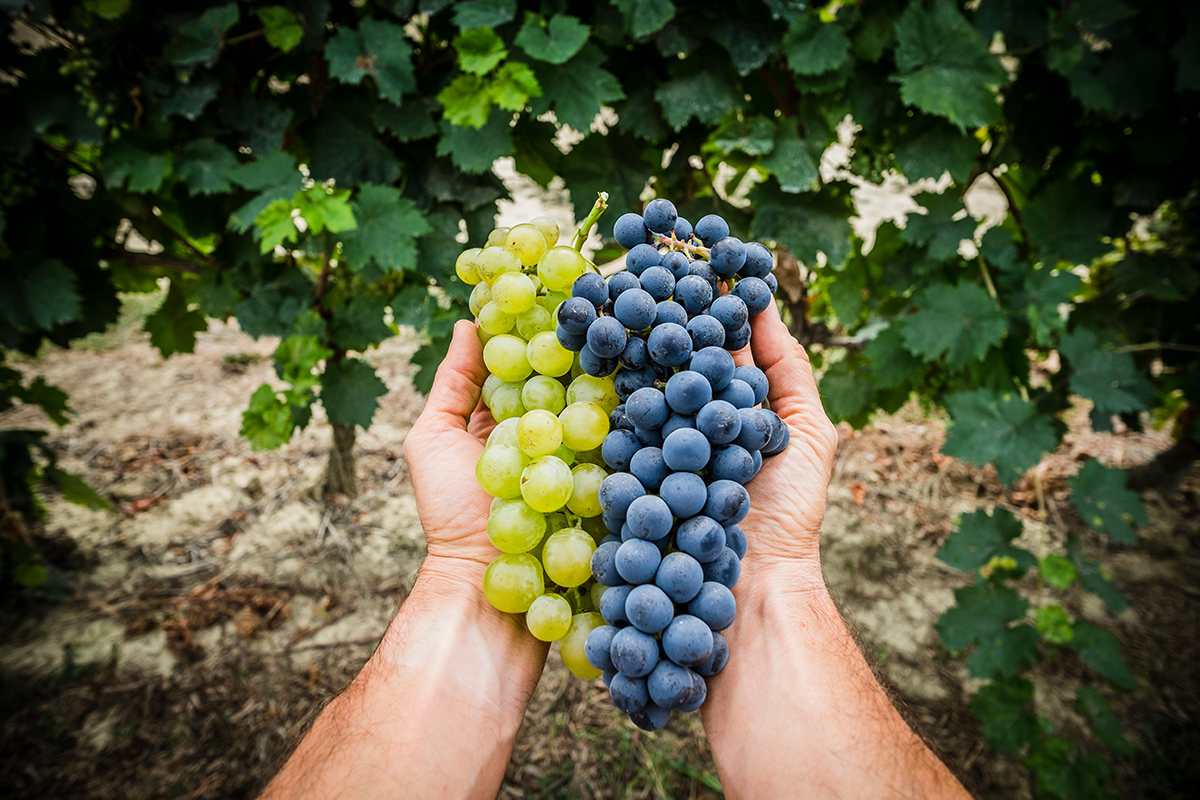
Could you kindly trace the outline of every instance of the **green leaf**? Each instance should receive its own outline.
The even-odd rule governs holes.
[[[904,103],[935,115],[944,117],[962,130],[999,122],[1002,117],[994,91],[1008,82],[1007,75],[978,32],[962,14],[952,0],[934,0],[930,3],[910,3],[895,25],[897,74],[889,79],[898,82]]]
[[[384,322],[385,311],[388,304],[388,297],[384,295],[354,294],[333,310],[333,319],[330,325],[330,336],[337,345],[346,350],[363,351],[391,336],[391,330]]]
[[[363,21],[357,31],[342,27],[330,40],[324,51],[329,64],[331,77],[346,84],[359,84],[367,74],[374,79],[380,96],[397,105],[401,104],[402,95],[417,89],[411,61],[411,48],[407,41],[403,27],[386,21],[368,19]]]
[[[258,451],[275,449],[289,442],[296,424],[289,404],[280,398],[269,384],[263,384],[251,396],[249,406],[243,413],[240,434],[249,441],[253,449]]]
[[[1091,400],[1094,405],[1093,420],[1110,415],[1145,410],[1154,396],[1153,387],[1138,369],[1131,355],[1101,346],[1094,331],[1086,328],[1081,328],[1061,337],[1060,353],[1066,357],[1071,368],[1070,388],[1073,393]]]
[[[514,112],[524,109],[530,98],[540,96],[542,92],[534,73],[526,64],[515,62],[508,62],[500,69],[488,90],[490,96],[497,106],[507,111]]]
[[[967,214],[958,219],[952,218],[964,210],[961,200],[952,194],[936,194],[925,192],[914,196],[914,200],[921,204],[928,212],[922,216],[911,212],[901,233],[903,240],[918,246],[927,245],[930,258],[941,261],[959,258],[958,249],[962,240],[973,238],[977,222]]]
[[[1078,753],[1075,744],[1062,737],[1050,737],[1034,742],[1023,763],[1036,778],[1037,796],[1060,798],[1076,797],[1072,772]]]
[[[283,151],[277,151],[257,161],[242,164],[230,170],[227,175],[230,181],[248,190],[261,191],[281,187],[294,187],[293,193],[301,189],[299,176],[301,175],[295,164],[293,156]]]
[[[997,508],[991,516],[981,509],[959,518],[957,526],[936,553],[937,558],[952,567],[970,573],[988,563],[993,557],[1004,553],[1011,541],[1019,537],[1023,531],[1021,523],[1013,514],[1005,509]]]
[[[1066,557],[1056,554],[1051,554],[1039,561],[1039,568],[1043,578],[1052,586],[1061,589],[1066,589],[1077,579],[1078,573],[1074,564]]]
[[[296,242],[299,231],[295,224],[293,212],[295,208],[294,203],[288,200],[282,199],[269,203],[253,221],[258,230],[260,239],[260,252],[264,254],[271,252],[277,246],[281,245],[286,241]]]
[[[437,148],[437,155],[448,155],[457,167],[467,173],[480,174],[490,171],[496,159],[514,154],[509,112],[493,111],[485,125],[480,129],[458,127],[445,118],[441,123],[441,136]]]
[[[1075,634],[1070,643],[1071,647],[1079,653],[1081,660],[1119,688],[1125,690],[1133,690],[1137,684],[1136,679],[1120,654],[1120,643],[1116,636],[1110,631],[1099,628],[1085,622],[1078,622],[1075,627]]]
[[[621,10],[625,17],[626,29],[634,40],[643,38],[659,30],[676,15],[675,5],[669,0],[614,0],[614,5]]]
[[[573,57],[586,43],[590,29],[576,17],[564,14],[555,14],[544,27],[539,17],[530,16],[515,37],[514,43],[535,59],[553,64],[563,64]]]
[[[88,11],[106,20],[112,20],[119,17],[128,11],[131,5],[131,0],[84,0],[83,7]]]
[[[820,186],[819,160],[820,152],[814,157],[812,153],[812,147],[800,138],[797,120],[782,118],[776,130],[774,148],[770,155],[762,160],[761,166],[774,175],[780,187],[784,192],[797,193],[816,191]]]
[[[442,104],[444,111],[444,119],[458,127],[481,128],[486,124],[492,108],[492,100],[488,81],[478,76],[469,74],[460,74],[437,95],[438,101]]]
[[[321,379],[322,390],[320,397],[322,404],[331,419],[349,425],[356,425],[365,429],[369,427],[378,404],[378,398],[387,393],[387,387],[370,365],[360,359],[346,358],[339,365],[328,362]]]
[[[400,142],[405,143],[430,137],[436,134],[438,130],[437,125],[433,118],[432,111],[438,105],[430,98],[425,98],[405,104],[402,110],[390,104],[381,104],[374,110],[373,121],[378,129],[392,133]]]
[[[750,192],[751,201],[758,210],[751,227],[751,236],[757,240],[773,240],[786,247],[803,263],[815,265],[818,251],[824,253],[830,265],[836,267],[844,263],[850,249],[851,226],[849,222],[850,214],[842,199],[829,191],[829,185],[823,192],[798,196],[784,193],[773,181],[767,181]]]
[[[451,336],[444,336],[432,340],[419,348],[412,358],[410,363],[417,367],[412,379],[414,388],[423,395],[427,395],[432,387],[437,368],[444,359],[449,347]]]
[[[646,185],[647,167],[639,156],[640,149],[637,141],[628,135],[611,132],[606,136],[590,136],[574,147],[561,159],[560,172],[570,193],[576,220],[585,218],[595,201],[598,191],[609,192],[608,210],[605,217],[611,219],[622,213],[640,208],[640,196]]]
[[[366,183],[391,184],[400,177],[400,165],[392,151],[376,137],[369,126],[335,111],[320,116],[313,136],[311,157],[309,164],[313,177],[320,181],[333,178],[339,186],[348,188]]]
[[[330,190],[322,185],[315,185],[296,195],[295,204],[307,224],[309,233],[319,234],[326,230],[336,233],[355,230],[357,223],[353,209],[350,203],[350,189]]]
[[[1057,439],[1049,417],[1038,412],[1036,406],[1012,393],[998,394],[987,389],[965,390],[948,396],[945,401],[953,421],[941,451],[945,454],[980,466],[995,462],[998,478],[1007,486],[1023,475],[1026,470],[1036,464],[1044,453],[1054,448]]]
[[[739,75],[743,77],[762,67],[778,48],[780,37],[778,30],[760,25],[747,23],[733,18],[727,18],[722,24],[710,32],[712,38],[728,50],[732,61]]]
[[[249,149],[253,158],[260,158],[274,153],[283,148],[287,130],[292,118],[292,112],[273,102],[249,98],[243,98],[235,101],[222,101],[222,118],[239,132],[238,145]]]
[[[1081,281],[1073,272],[1044,268],[1027,271],[1021,291],[1013,296],[1013,308],[1025,308],[1035,340],[1040,345],[1046,347],[1053,345],[1052,334],[1065,331],[1067,320],[1060,311],[1061,306],[1069,304]]]
[[[731,112],[741,107],[743,100],[739,90],[717,72],[706,70],[687,76],[674,78],[662,84],[655,90],[654,95],[662,108],[665,120],[678,132],[693,118],[706,125],[714,125]]]
[[[802,75],[817,75],[841,68],[849,59],[850,42],[840,25],[835,22],[824,22],[816,14],[802,14],[795,18],[780,45],[781,52],[785,55],[792,71]]]
[[[81,477],[52,465],[47,472],[46,478],[59,488],[66,501],[94,510],[112,511],[113,509],[109,501],[102,496]]]
[[[464,31],[454,39],[453,46],[456,52],[460,68],[465,72],[482,76],[489,72],[508,56],[508,51],[500,37],[489,28],[480,27]]]
[[[187,184],[189,197],[199,194],[207,195],[228,192],[232,188],[228,179],[228,173],[238,165],[237,159],[231,152],[211,138],[192,141],[181,150],[177,171],[182,181]]]
[[[181,26],[176,36],[163,50],[163,56],[170,63],[177,67],[185,67],[203,63],[212,64],[215,60],[224,44],[224,33],[238,21],[239,17],[237,3],[229,3],[225,5],[210,8],[198,19],[188,22]]]
[[[983,734],[989,745],[998,752],[1017,752],[1027,743],[1036,740],[1039,734],[1037,718],[1030,707],[1034,697],[1034,685],[1021,677],[1006,680],[995,681],[981,688],[971,702],[971,711],[983,722]]]
[[[614,75],[601,67],[607,57],[601,49],[593,45],[586,45],[572,58],[560,67],[550,67],[534,63],[535,74],[544,94],[530,103],[533,114],[539,116],[552,110],[560,124],[564,124],[586,135],[593,121],[604,105],[625,97],[619,82]]]
[[[353,207],[354,216],[357,222],[356,229],[342,237],[346,262],[351,270],[360,271],[372,263],[385,272],[415,269],[417,253],[416,239],[430,231],[430,227],[412,200],[400,196],[400,190],[390,187],[365,184],[360,191]]]
[[[854,369],[851,365],[851,358],[845,358],[831,365],[821,379],[820,392],[823,403],[831,419],[835,421],[848,421],[853,425],[865,414],[874,410],[875,388],[861,369]]]
[[[293,49],[303,40],[303,30],[292,11],[283,6],[268,6],[255,11],[262,22],[265,38],[270,45],[286,53]]]
[[[1046,265],[1054,267],[1061,259],[1074,264],[1087,264],[1108,252],[1112,248],[1099,240],[1105,233],[1111,217],[1111,208],[1105,208],[1091,190],[1081,190],[1072,183],[1061,181],[1052,184],[1034,196],[1025,207],[1023,220],[1030,242]]]
[[[455,2],[454,24],[461,29],[466,29],[484,26],[493,27],[509,22],[514,18],[516,10],[516,0],[468,0],[464,2]]]
[[[974,644],[979,648],[967,658],[967,666],[975,677],[1013,676],[1018,669],[1032,665],[1036,660],[1037,632],[1027,624],[1010,628],[1011,623],[1024,617],[1029,604],[1012,589],[985,585],[962,588],[955,591],[956,605],[944,612],[937,624],[941,641],[951,652],[959,652]]]
[[[314,335],[294,335],[283,339],[275,351],[273,357],[275,372],[279,378],[290,383],[294,393],[307,393],[317,386],[320,380],[317,370],[319,362],[330,357],[333,352],[322,346],[318,337]]]
[[[1108,576],[1100,565],[1085,558],[1079,537],[1073,533],[1068,536],[1067,547],[1068,557],[1078,570],[1080,583],[1086,591],[1093,593],[1102,599],[1110,611],[1118,614],[1129,607],[1128,601]]]
[[[752,156],[769,154],[775,147],[776,125],[763,116],[754,115],[741,120],[730,120],[728,124],[716,128],[709,136],[707,143],[716,149],[719,153],[724,154],[740,151]]]
[[[172,278],[166,299],[159,309],[145,319],[144,328],[149,335],[151,344],[160,351],[162,357],[166,358],[176,353],[189,353],[194,351],[196,335],[207,330],[207,320],[200,311],[192,307],[181,280]]]
[[[1074,633],[1071,623],[1066,613],[1060,605],[1048,605],[1039,609],[1036,616],[1036,626],[1038,631],[1046,641],[1057,644],[1066,644],[1072,640]]]
[[[80,319],[83,313],[82,300],[77,289],[78,281],[75,273],[57,259],[43,259],[33,266],[21,282],[24,299],[24,309],[35,326],[45,331]]]
[[[913,355],[903,346],[902,325],[891,324],[877,334],[864,348],[863,353],[871,362],[871,370],[875,378],[876,388],[885,389],[899,386],[919,380],[923,374],[925,366],[924,362]]]
[[[20,378],[15,376],[11,389],[13,397],[25,403],[38,406],[53,423],[61,427],[69,421],[67,416],[70,412],[67,394],[57,387],[46,382],[42,376],[37,376],[27,387],[20,384]]]
[[[947,170],[956,182],[963,185],[970,176],[981,153],[981,147],[977,140],[942,122],[936,121],[931,127],[918,135],[901,139],[896,146],[895,155],[896,164],[910,183],[926,178],[939,179]]]
[[[988,350],[1002,341],[1007,330],[1007,323],[995,300],[976,284],[964,282],[954,286],[942,283],[933,284],[916,295],[912,301],[918,311],[904,318],[902,334],[908,351],[929,361],[935,361],[945,352],[947,368],[956,370],[984,358]]]
[[[178,115],[190,121],[195,121],[201,114],[206,106],[216,98],[219,87],[215,81],[202,81],[194,84],[179,86],[172,96],[164,98],[160,103],[161,118],[166,119],[173,115]]]
[[[1092,732],[1103,744],[1118,754],[1126,756],[1133,755],[1136,749],[1124,736],[1124,728],[1114,713],[1108,700],[1098,692],[1088,686],[1080,686],[1076,691],[1076,704],[1079,710],[1087,716],[1091,722]]]
[[[1122,470],[1105,467],[1095,460],[1087,461],[1069,481],[1071,491],[1070,500],[1090,527],[1097,532],[1106,533],[1115,541],[1131,545],[1137,542],[1134,527],[1146,524],[1146,516],[1138,494],[1128,489],[1126,473]]]

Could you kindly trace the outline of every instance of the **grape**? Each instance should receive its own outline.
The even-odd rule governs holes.
[[[678,216],[676,208],[668,199],[659,198],[649,202],[643,213],[643,217],[646,228],[652,232],[663,234],[671,233],[676,223]]]
[[[770,274],[773,264],[773,258],[769,250],[763,245],[757,242],[750,242],[745,245],[745,261],[740,271],[743,278],[754,278],[763,279]]]
[[[724,344],[725,348],[731,351],[736,351],[741,350],[749,344],[752,337],[752,329],[749,323],[745,323],[738,329],[731,331],[727,331],[726,340]]]
[[[527,412],[520,418],[517,428],[518,447],[527,455],[534,458],[554,453],[562,443],[562,426],[557,416],[546,410],[536,409]]]
[[[714,631],[721,631],[728,627],[734,620],[736,616],[736,600],[728,588],[722,584],[706,580],[697,596],[688,605],[688,612],[703,621]]]
[[[567,502],[568,510],[581,517],[589,518],[599,516],[602,510],[598,498],[598,487],[607,475],[603,468],[594,464],[582,463],[572,468],[573,482],[573,489],[571,497]]]
[[[704,480],[697,475],[689,472],[678,472],[665,477],[659,489],[660,495],[675,517],[684,519],[700,514],[707,500],[707,493]]]
[[[606,413],[611,413],[619,404],[619,400],[616,394],[611,380],[586,375],[582,375],[572,381],[567,390],[567,404],[578,402],[592,402],[604,409]]]
[[[476,256],[481,252],[481,248],[469,248],[459,255],[456,261],[455,268],[456,273],[460,280],[469,285],[473,286],[479,284],[482,279],[476,259]]]
[[[558,292],[568,292],[575,281],[588,271],[588,262],[580,253],[570,246],[561,245],[547,249],[537,264],[537,274],[542,283],[548,290]]]
[[[700,676],[710,677],[719,673],[727,663],[729,656],[729,652],[727,642],[721,634],[716,631],[712,632],[713,642],[712,652],[702,663],[696,666],[696,671]]]
[[[572,612],[570,604],[563,596],[555,594],[544,594],[534,600],[526,614],[526,624],[531,634],[539,640],[549,642],[556,641],[564,637],[571,625]]]
[[[707,516],[698,515],[690,518],[680,524],[676,536],[676,544],[682,552],[686,553],[702,564],[715,560],[726,546],[724,529],[718,522]]]
[[[628,471],[631,458],[641,448],[641,444],[633,432],[622,430],[611,431],[605,439],[601,449],[605,464],[612,469],[618,471]]]
[[[579,353],[579,363],[583,371],[588,375],[596,377],[606,377],[610,375],[616,370],[617,362],[616,357],[602,357],[589,347],[585,346]]]
[[[773,295],[777,293],[778,289],[778,281],[774,274],[772,273],[763,278],[764,281]]]
[[[640,277],[642,289],[656,302],[668,300],[673,294],[675,283],[675,278],[670,270],[661,266],[652,266],[644,271]],[[648,323],[642,327],[649,327]],[[619,312],[617,318],[621,318]]]
[[[486,492],[494,497],[509,499],[521,496],[521,475],[531,460],[516,447],[505,445],[495,445],[484,449],[478,460],[476,466],[476,477],[479,484]]]
[[[556,415],[565,408],[565,389],[559,381],[545,375],[535,375],[526,382],[521,393],[522,404],[529,410],[540,409],[548,411]],[[532,365],[535,359],[531,359]]]
[[[728,480],[716,480],[708,486],[708,496],[704,511],[707,516],[711,517],[722,525],[729,525],[737,523],[744,519],[749,510],[749,497],[745,488],[739,484]]]
[[[556,511],[564,506],[573,492],[573,480],[570,467],[563,460],[551,455],[547,455],[533,460],[526,466],[521,475],[520,482],[520,494],[533,509],[545,513]]]
[[[621,585],[625,582],[620,576],[615,567],[615,555],[620,543],[612,542],[600,544],[594,552],[591,561],[592,573],[598,583],[605,586]]]
[[[733,380],[734,364],[732,356],[726,351],[718,347],[706,347],[696,352],[691,359],[690,369],[701,374],[709,381],[714,393],[721,391]]]
[[[493,391],[489,407],[496,422],[502,422],[522,416],[526,411],[522,401],[523,383],[503,383]]]
[[[649,366],[639,369],[620,369],[613,378],[613,385],[618,398],[625,400],[639,389],[651,387],[655,384],[656,377],[655,372]]]
[[[735,237],[727,236],[720,239],[710,246],[710,263],[717,274],[724,278],[731,277],[743,266],[746,256],[744,243]]]
[[[663,258],[662,267],[670,272],[674,281],[676,282],[690,274],[690,262],[688,258],[684,253],[678,252],[671,252]]]
[[[556,326],[555,321],[550,312],[540,305],[535,304],[530,308],[516,317],[515,327],[519,335],[527,340],[531,340],[536,333],[547,332],[553,332]]]
[[[586,346],[586,336],[568,333],[563,327],[559,326],[556,330],[556,336],[561,347],[575,353],[582,351]]]
[[[668,323],[656,326],[650,333],[647,342],[651,359],[660,364],[673,367],[683,365],[691,354],[691,339],[685,328],[678,324]]]
[[[610,656],[614,665],[621,674],[627,677],[644,677],[650,674],[658,662],[659,650],[658,641],[652,636],[642,632],[634,627],[626,627],[618,631],[613,637],[610,647]]]
[[[648,540],[659,540],[665,538],[671,530],[673,519],[671,511],[667,504],[661,497],[653,495],[645,495],[634,500],[627,509],[626,520],[632,534],[638,538]]]
[[[660,265],[662,257],[654,246],[650,244],[639,244],[630,250],[626,257],[626,269],[637,278],[648,268]]]
[[[741,425],[741,418],[738,409],[728,402],[719,399],[709,402],[696,414],[696,428],[714,445],[721,445],[733,442],[740,431]]]
[[[517,255],[507,248],[498,246],[487,246],[474,258],[481,278],[490,285],[502,274],[520,272],[521,262]]]
[[[580,586],[591,577],[591,559],[596,546],[594,540],[586,532],[579,528],[567,528],[554,533],[547,539],[542,551],[542,560],[545,570],[546,576],[559,585],[565,587],[573,587]]]
[[[688,322],[686,327],[692,339],[693,349],[697,351],[709,346],[720,347],[725,343],[726,332],[721,323],[711,315],[697,315]]]
[[[690,371],[682,371],[671,377],[667,383],[665,390],[666,403],[676,412],[683,415],[694,415],[708,404],[712,398],[712,388],[707,379],[698,372]]]
[[[708,625],[702,620],[690,614],[681,614],[675,617],[663,633],[662,644],[663,651],[667,658],[678,665],[691,667],[702,664],[712,655],[716,636]]]
[[[719,583],[729,588],[733,588],[739,579],[741,566],[739,557],[734,550],[727,546],[716,559],[703,565],[704,580]]]
[[[483,578],[483,587],[486,599],[494,608],[507,613],[523,613],[528,610],[534,601],[544,593],[544,580],[542,566],[535,557],[527,553],[505,554],[499,556],[488,565]]]
[[[744,381],[752,388],[754,395],[754,406],[762,403],[766,398],[769,391],[769,384],[764,372],[754,365],[742,365],[736,367],[734,371],[734,378]]]
[[[650,327],[654,323],[656,316],[656,298],[643,289],[630,289],[615,300],[614,307],[615,320],[624,327],[634,331],[640,331]]]
[[[507,382],[512,383],[524,380],[533,372],[526,351],[526,342],[518,337],[505,334],[497,336],[489,341],[484,347],[483,352],[484,363],[488,370]]]
[[[595,668],[587,660],[585,651],[587,639],[592,631],[604,625],[604,620],[600,614],[595,612],[585,612],[573,616],[568,631],[560,641],[560,654],[564,663],[573,674],[586,680],[591,680],[601,675],[601,670]]]
[[[697,595],[705,578],[704,568],[695,558],[684,552],[671,552],[663,557],[655,577],[655,584],[675,603],[687,603]]]
[[[624,403],[620,403],[614,410],[610,412],[610,430],[632,430],[634,426],[629,421],[625,409]]]
[[[630,720],[641,729],[650,732],[658,730],[665,726],[669,720],[670,711],[653,703],[649,703],[641,710],[629,714]]]
[[[634,213],[626,213],[619,218],[614,225],[613,236],[621,247],[628,250],[647,241],[649,236],[649,232],[646,227],[642,216]]]
[[[601,317],[593,322],[589,327],[586,334],[589,349],[597,356],[604,359],[614,359],[621,354],[627,344],[627,334],[624,326],[618,319],[611,317]]]
[[[725,220],[716,214],[710,214],[703,217],[696,223],[694,233],[699,237],[706,247],[711,247],[718,241],[729,235],[729,227]]]
[[[494,302],[490,302],[482,308],[478,315],[479,321],[479,328],[484,332],[493,337],[507,333],[512,330],[515,324],[515,317],[502,311],[500,307]]]
[[[726,538],[726,544],[740,559],[744,558],[748,548],[747,538],[745,534],[739,526],[735,525],[725,526]]]
[[[537,292],[532,280],[526,275],[519,273],[506,273],[499,276],[492,285],[492,303],[505,313],[516,316],[534,308]]]
[[[519,422],[519,418],[511,418],[497,424],[487,438],[486,445],[488,447],[501,444],[517,447],[516,428]]]
[[[619,546],[614,558],[614,565],[619,575],[630,584],[641,584],[650,582],[654,577],[662,557],[658,548],[649,541],[635,538],[624,542]]]
[[[713,296],[713,289],[709,282],[697,275],[690,274],[677,282],[674,294],[675,301],[681,305],[689,315],[698,314],[711,304]]]
[[[682,217],[678,217],[673,230],[674,235],[676,239],[686,242],[693,235],[693,227],[689,221]]]
[[[588,299],[576,297],[571,297],[558,306],[556,313],[559,328],[573,335],[586,335],[590,326],[597,318],[596,309]]]
[[[585,645],[585,654],[589,663],[596,668],[606,671],[616,671],[611,658],[611,642],[618,629],[609,625],[603,625],[592,630],[587,638]]]
[[[748,310],[745,302],[735,295],[731,294],[715,298],[709,310],[712,316],[728,331],[734,331],[745,325],[748,320]],[[492,293],[495,294],[495,286]]]
[[[610,300],[614,302],[623,292],[640,287],[640,282],[636,276],[629,272],[619,272],[608,278],[608,287]]]
[[[693,690],[693,673],[685,667],[679,666],[668,660],[660,661],[646,681],[649,694],[654,703],[663,708],[672,709],[680,708],[690,700]]]
[[[494,502],[487,523],[487,534],[493,545],[503,552],[510,553],[520,553],[530,551],[540,543],[546,533],[547,525],[545,516],[529,507],[521,498],[507,499],[497,498]]]
[[[478,283],[472,290],[469,299],[469,306],[471,313],[477,316],[481,311],[491,300],[491,287],[485,283]]]
[[[484,381],[481,394],[484,403],[490,405],[490,400],[492,393],[496,387],[504,382],[496,376],[490,374]]]
[[[717,292],[719,277],[711,265],[703,261],[696,261],[691,263],[689,270],[690,275],[700,278],[708,284],[714,296]]]
[[[669,469],[664,461],[663,452],[659,447],[647,446],[635,453],[630,464],[630,471],[640,484],[650,491],[656,491],[669,473]]]
[[[689,713],[698,710],[707,698],[707,687],[705,679],[693,671],[692,676],[693,683],[691,696],[687,701],[679,706],[677,710]]]
[[[598,491],[598,498],[604,512],[612,514],[621,521],[625,519],[629,505],[637,498],[646,493],[644,488],[637,478],[628,473],[616,473],[605,478]]]
[[[609,298],[607,284],[601,275],[589,272],[579,277],[572,286],[571,291],[572,296],[586,299],[594,307],[602,306]]]
[[[625,402],[626,415],[636,428],[655,429],[661,427],[666,421],[670,414],[667,400],[662,392],[655,388],[648,387],[636,390]]]
[[[768,443],[761,451],[764,456],[769,456],[777,454],[787,447],[790,440],[790,431],[786,424],[782,422],[774,412],[766,412],[772,415],[772,424],[773,428],[771,438]]]
[[[568,373],[573,365],[574,355],[560,343],[557,334],[548,332],[542,332],[534,335],[526,347],[526,362],[542,376],[559,377]]]
[[[772,300],[772,295],[765,281],[755,277],[749,277],[739,280],[732,290],[732,295],[742,300],[746,304],[749,316],[754,316],[765,310]]]
[[[731,480],[741,484],[747,483],[755,474],[754,460],[750,452],[734,443],[717,449],[713,455],[710,464],[711,477],[715,480]]]
[[[542,234],[546,242],[547,248],[556,245],[558,241],[560,233],[560,229],[558,223],[551,217],[544,215],[539,215],[530,220],[529,224],[537,228]]]
[[[649,702],[649,698],[646,680],[642,678],[631,678],[619,672],[613,678],[609,685],[610,699],[615,707],[628,714],[634,714],[640,712]]]
[[[687,322],[687,312],[679,303],[669,300],[660,301],[656,306],[655,317],[653,323],[655,327],[667,323],[672,323],[682,326],[686,326]]]
[[[508,227],[498,227],[489,233],[486,243],[487,246],[502,246],[509,229]]]
[[[683,428],[673,432],[665,440],[662,448],[663,458],[667,467],[674,471],[689,472],[698,472],[706,466],[712,453],[708,439],[697,429]]]
[[[651,634],[659,633],[667,627],[674,615],[674,607],[670,598],[655,584],[645,584],[634,587],[626,600],[626,615],[634,627],[643,632]]]
[[[622,367],[633,370],[640,369],[649,366],[650,361],[647,347],[644,339],[634,336],[630,336],[625,347],[619,358]]]
[[[635,427],[634,432],[643,447],[648,447],[661,448],[664,438],[659,429],[648,429]]]
[[[628,624],[628,619],[625,613],[625,600],[633,587],[624,584],[609,587],[602,595],[600,609],[603,619],[611,625]]]
[[[695,416],[673,413],[659,431],[664,438],[674,431],[683,428],[695,428]]]
[[[563,427],[563,443],[575,451],[586,451],[599,448],[608,432],[608,413],[600,406],[593,402],[581,401],[571,403],[558,415]]]
[[[540,298],[539,302],[545,308],[553,314],[559,305],[570,297],[570,294],[565,292],[547,291],[547,294]]]
[[[738,409],[749,409],[754,405],[754,391],[743,380],[733,378],[726,387],[714,395],[716,399],[727,403]]]

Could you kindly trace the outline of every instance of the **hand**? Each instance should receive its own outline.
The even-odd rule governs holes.
[[[751,499],[751,511],[741,526],[748,536],[747,569],[755,570],[780,562],[799,563],[820,581],[819,536],[838,438],[836,430],[824,411],[807,354],[790,334],[774,303],[752,320],[752,336],[750,346],[733,354],[737,365],[754,364],[764,371],[770,383],[769,405],[790,428],[791,442],[781,454],[766,458],[760,473],[747,485]]]
[[[482,349],[474,325],[468,321],[459,321],[455,326],[449,351],[437,371],[425,408],[405,439],[404,452],[412,478],[419,516],[428,542],[428,553],[431,558],[453,558],[474,561],[486,566],[497,553],[485,534],[491,499],[478,485],[474,475],[475,465],[496,422],[482,402],[482,386],[487,376],[482,357]]]

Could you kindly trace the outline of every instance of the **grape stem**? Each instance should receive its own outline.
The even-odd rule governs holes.
[[[593,226],[607,208],[608,192],[599,192],[597,199],[588,215],[578,228],[572,242],[572,247],[580,253]]]
[[[656,246],[666,246],[673,250],[682,251],[690,255],[697,256],[705,260],[709,260],[710,254],[710,249],[699,245],[694,245],[689,242],[678,239],[672,230],[671,235],[661,234],[654,234]]]

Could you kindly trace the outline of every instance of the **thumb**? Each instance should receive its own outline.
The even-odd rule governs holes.
[[[787,422],[802,427],[802,421],[825,417],[810,361],[807,352],[792,336],[780,317],[777,305],[773,301],[765,310],[752,319],[751,349],[754,363],[766,374],[770,387],[768,397],[771,409]]]
[[[472,322],[461,320],[455,324],[452,340],[446,356],[438,368],[424,409],[414,426],[414,430],[451,428],[465,431],[470,418],[480,400],[483,384],[488,375],[482,359],[482,347]]]

